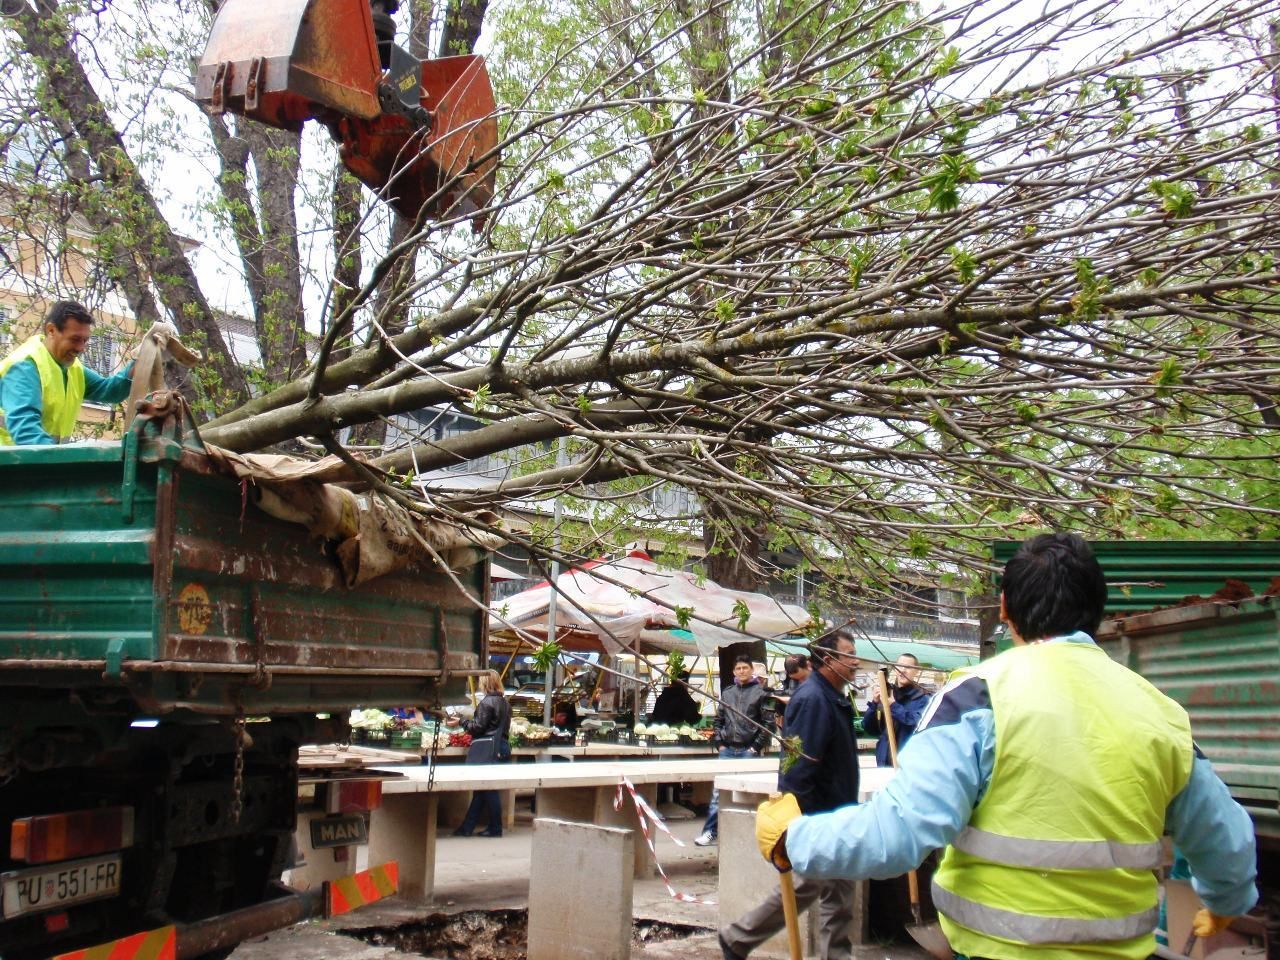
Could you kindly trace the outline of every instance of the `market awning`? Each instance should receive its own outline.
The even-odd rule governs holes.
[[[490,579],[494,581],[504,581],[529,579],[528,575],[503,566],[495,562],[490,562]]]
[[[857,639],[856,648],[859,658],[893,663],[903,654],[915,655],[923,669],[948,672],[961,667],[975,665],[980,661],[977,648],[907,640],[892,640],[863,636]]]
[[[593,560],[558,576],[557,639],[566,646],[591,634],[605,652],[637,652],[639,644],[661,652],[678,651],[706,656],[723,646],[760,636],[773,637],[803,632],[813,620],[808,612],[795,604],[786,604],[762,594],[730,590],[684,571],[663,568],[638,551],[617,561]],[[496,639],[522,637],[537,644],[545,640],[552,587],[545,581],[515,595],[490,605],[490,634]]]

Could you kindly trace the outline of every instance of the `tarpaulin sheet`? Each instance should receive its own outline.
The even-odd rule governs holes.
[[[246,498],[260,509],[279,519],[304,526],[316,537],[336,541],[335,553],[347,586],[354,586],[417,562],[428,568],[442,563],[455,570],[475,565],[504,542],[499,536],[451,518],[411,510],[388,497],[368,490],[368,484],[351,485],[352,468],[333,454],[318,460],[275,454],[241,454],[198,441],[187,445],[204,453],[212,470],[238,479],[245,487]],[[157,422],[175,421],[183,436],[198,435],[183,397],[172,391],[154,392],[137,404],[137,413]],[[466,515],[481,528],[501,526],[500,516],[490,511],[478,511]]]

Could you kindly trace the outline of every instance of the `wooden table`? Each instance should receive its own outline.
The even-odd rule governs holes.
[[[572,761],[580,759],[691,757],[715,758],[719,749],[712,745],[680,745],[662,746],[590,742],[584,745],[562,744],[542,746],[522,746],[513,748],[512,755],[516,761],[530,761],[545,757]],[[400,750],[378,745],[366,743],[340,747],[334,746],[323,748],[330,751],[343,750],[353,754],[379,757],[398,762],[412,762],[430,754],[429,749]],[[464,761],[467,754],[466,747],[442,747],[435,752],[440,761]]]

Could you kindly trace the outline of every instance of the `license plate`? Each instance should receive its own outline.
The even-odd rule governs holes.
[[[86,901],[114,896],[119,893],[121,881],[121,858],[118,853],[110,856],[60,863],[37,868],[0,874],[3,893],[3,914],[6,919],[48,910]]]

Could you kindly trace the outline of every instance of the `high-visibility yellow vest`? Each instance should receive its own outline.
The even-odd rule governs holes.
[[[995,960],[1075,960],[1087,956],[1144,960],[1153,952],[1158,913],[1156,876],[1167,807],[1189,780],[1194,749],[1186,710],[1091,643],[1056,642],[1019,646],[962,673],[981,676],[988,685],[995,726],[995,760],[990,782],[965,829],[948,847],[933,880],[933,899],[949,942],[956,953]]]
[[[57,441],[73,435],[85,392],[84,367],[78,358],[64,371],[44,345],[43,337],[35,334],[0,362],[0,378],[4,377],[13,365],[30,359],[34,361],[40,377],[42,397],[42,412],[41,421],[43,429]],[[5,427],[0,424],[0,445],[7,446],[13,445],[13,440]],[[5,414],[0,409],[0,419]]]

